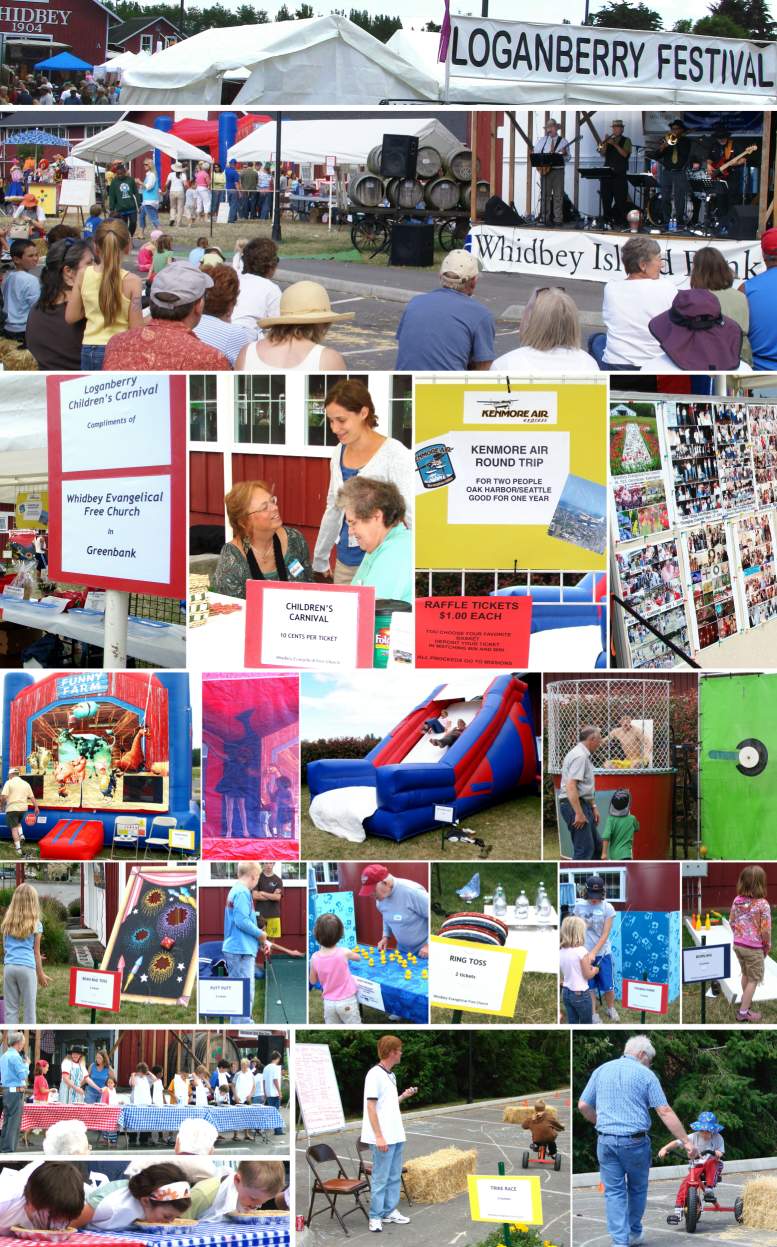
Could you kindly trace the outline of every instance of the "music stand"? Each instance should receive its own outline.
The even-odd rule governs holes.
[[[604,181],[610,181],[614,176],[614,170],[609,166],[598,167],[579,170],[580,178],[587,180],[596,180],[598,184],[599,206],[599,212],[594,222],[595,227],[602,228],[609,228],[609,223],[604,220],[602,186]]]
[[[539,170],[549,166],[551,170],[565,166],[565,161],[563,156],[557,152],[549,153],[531,153],[529,158],[531,167],[536,170]],[[563,212],[563,198],[562,200],[562,214]],[[540,205],[540,217],[542,209]],[[548,224],[551,222],[542,222]]]
[[[648,204],[649,200],[654,194],[657,189],[658,183],[653,174],[646,172],[632,174],[627,174],[627,180],[630,186],[639,193],[640,199],[638,206],[645,221],[649,221]]]

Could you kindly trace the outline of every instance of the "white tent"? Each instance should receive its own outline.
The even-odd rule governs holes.
[[[140,53],[134,53],[130,51],[125,51],[110,57],[102,64],[95,67],[95,73],[99,78],[107,73],[114,74],[120,74],[127,69],[135,65],[138,61],[142,62],[148,59],[150,54],[146,52]]]
[[[71,154],[91,161],[107,164],[119,160],[128,161],[140,156],[151,150],[161,150],[174,159],[203,161],[209,163],[213,160],[210,154],[171,133],[127,121],[122,121],[74,145]]]
[[[336,104],[376,105],[382,100],[439,100],[437,81],[342,15],[331,16],[208,30],[165,49],[124,71],[121,105],[220,104],[223,78],[231,71],[245,67],[250,74],[233,103],[239,106],[248,104],[311,105]]]
[[[461,145],[461,141],[437,119],[424,117],[398,118],[388,115],[383,120],[345,117],[334,123],[330,120],[283,121],[281,133],[282,158],[288,161],[322,163],[326,156],[334,156],[338,165],[363,164],[371,148],[380,142],[384,131],[418,137],[420,146],[429,144],[444,154]],[[227,158],[242,161],[266,161],[275,157],[276,123],[270,122],[258,127],[229,149]]]
[[[5,372],[0,387],[0,502],[14,502],[16,494],[16,483],[45,482],[47,478],[46,378],[42,375]]]

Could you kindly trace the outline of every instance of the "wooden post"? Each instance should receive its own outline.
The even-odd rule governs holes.
[[[526,167],[526,196],[525,215],[530,215],[532,211],[533,199],[533,176],[534,172],[530,162],[530,157],[533,151],[534,141],[534,111],[530,110],[528,114],[528,145]]]
[[[767,110],[763,112],[762,148],[760,162],[759,193],[758,202],[758,234],[763,233],[767,226],[769,194],[770,153],[772,134],[772,113]]]
[[[770,206],[771,224],[774,225],[777,220],[777,182],[773,182],[773,195]],[[777,141],[774,146],[773,171],[773,177],[777,177]],[[769,114],[770,118],[770,126],[774,127],[771,118],[771,114]],[[768,226],[768,216],[766,225]]]
[[[573,200],[575,207],[577,207],[579,198],[580,167],[580,142],[576,141],[574,151],[574,169],[573,192]],[[575,140],[579,140],[581,131],[581,124],[580,113],[577,109],[575,112]]]
[[[513,204],[515,191],[515,170],[514,166],[515,156],[515,113],[511,112],[506,114],[509,130],[508,155],[508,202]]]
[[[477,193],[476,189],[478,154],[478,140],[477,125],[478,113],[473,111],[470,115],[471,139],[471,154],[472,160],[470,194],[470,216],[471,224],[477,224]]]
[[[497,163],[496,159],[497,147],[497,115],[495,111],[490,114],[490,139],[489,162],[489,178],[490,186],[495,194],[496,184]]]

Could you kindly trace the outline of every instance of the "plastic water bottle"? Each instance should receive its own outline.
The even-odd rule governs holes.
[[[502,918],[506,915],[507,909],[506,895],[502,884],[498,883],[494,893],[493,908],[494,916]]]
[[[677,232],[677,223],[676,216],[672,215],[669,222],[669,232]]]
[[[536,911],[539,912],[543,900],[546,896],[546,891],[544,883],[541,881],[538,887],[536,895],[535,906]]]
[[[525,890],[522,888],[515,901],[514,910],[516,922],[527,921],[529,913],[529,902]]]
[[[541,921],[547,921],[551,918],[552,908],[547,893],[543,891],[542,895],[539,899],[537,914],[538,919]]]

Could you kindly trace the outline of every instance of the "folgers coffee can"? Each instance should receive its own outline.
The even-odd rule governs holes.
[[[418,449],[415,453],[416,467],[421,477],[422,483],[425,489],[433,489],[448,485],[455,480],[456,476],[450,456],[451,448],[442,443],[438,443]]]

